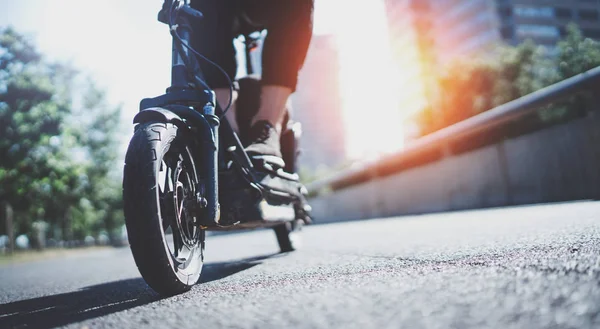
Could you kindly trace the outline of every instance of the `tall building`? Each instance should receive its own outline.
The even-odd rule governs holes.
[[[494,0],[424,0],[432,4],[434,20],[432,31],[434,38],[435,50],[441,63],[447,62],[447,61],[457,57],[470,55],[483,52],[492,48],[501,40],[500,28],[500,24],[495,5]]]
[[[409,112],[416,113],[426,107],[436,110],[439,99],[438,73],[444,65],[458,58],[478,53],[483,53],[501,41],[500,26],[494,0],[385,0],[390,40],[394,61],[404,85],[408,86],[413,90],[400,92],[400,104],[420,104]],[[420,135],[417,127],[412,128],[408,126],[405,138],[409,140]]]
[[[531,39],[538,44],[553,47],[565,34],[567,25],[572,22],[578,25],[585,36],[600,40],[600,0],[394,0],[385,0],[387,10],[392,42],[403,39],[415,32],[419,39],[421,51],[427,58],[426,51],[423,53],[423,45],[427,45],[435,55],[435,63],[444,63],[455,58],[483,52],[500,41],[515,45],[521,43],[527,39]]]
[[[332,35],[314,35],[304,65],[300,72],[298,85],[296,93],[292,96],[293,118],[302,124],[301,153],[299,160],[300,167],[315,170],[322,166],[332,167],[338,165],[346,159],[344,124],[342,117],[342,103],[340,90],[338,50],[336,41]]]
[[[444,65],[458,59],[468,59],[474,56],[490,55],[495,56],[497,52],[489,51],[500,42],[516,45],[529,39],[552,50],[560,39],[565,36],[566,28],[569,23],[577,24],[585,36],[600,40],[600,0],[385,0],[391,43],[395,60],[400,67],[399,71],[422,86],[425,106],[430,106],[435,112],[439,93],[436,78],[437,72],[443,69]],[[407,69],[407,62],[418,68],[418,74],[414,77],[412,71]]]
[[[552,47],[565,35],[566,26],[570,23],[576,23],[581,29],[585,36],[595,39],[600,39],[600,0],[594,0],[495,0],[501,25],[500,30],[503,39],[511,44],[518,44],[527,39],[531,39],[540,44]]]
[[[490,48],[501,40],[500,23],[494,0],[385,0],[386,4],[392,46],[400,41],[412,36],[414,44],[418,49],[420,58],[425,61],[424,65],[435,64],[442,64],[458,56],[470,55]]]

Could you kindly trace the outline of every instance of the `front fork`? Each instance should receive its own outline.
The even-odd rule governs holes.
[[[196,134],[192,137],[198,143],[185,143],[198,146],[192,152],[198,176],[200,177],[195,200],[200,226],[217,226],[220,218],[220,208],[218,196],[218,190],[219,130],[220,120],[216,113],[216,101],[214,92],[210,90],[201,90],[196,88],[198,80],[204,80],[202,73],[189,49],[185,45],[189,44],[189,40],[192,32],[190,21],[202,18],[202,14],[191,8],[185,0],[182,6],[176,8],[177,13],[171,18],[169,12],[165,12],[166,8],[171,8],[168,3],[159,16],[159,20],[165,23],[170,23],[170,19],[174,18],[173,27],[181,41],[174,37],[171,84],[166,93],[158,97],[141,100],[140,112],[133,121],[138,122],[152,120],[159,120],[163,122],[169,122],[191,128]]]
[[[205,179],[201,180],[205,187],[206,209],[206,223],[199,223],[205,226],[213,226],[218,224],[220,219],[220,206],[218,197],[219,193],[219,183],[218,179],[219,167],[219,119],[215,114],[215,108],[214,103],[204,106],[204,115],[210,127],[205,128],[210,128],[213,138],[211,142],[204,141],[205,147],[202,147],[202,157],[197,160],[201,161],[204,159],[206,167],[203,171]]]
[[[173,55],[171,73],[171,85],[167,90],[166,94],[150,99],[144,99],[140,105],[140,111],[151,111],[155,108],[166,109],[177,116],[176,121],[185,126],[192,127],[196,135],[191,137],[198,143],[188,143],[197,146],[192,151],[199,180],[194,204],[199,220],[199,226],[213,226],[218,225],[220,217],[219,192],[219,129],[220,121],[215,112],[216,106],[215,93],[210,90],[197,90],[198,82],[204,81],[204,77],[192,52],[188,47],[192,32],[191,22],[202,19],[202,13],[190,7],[188,1],[181,1],[171,14],[171,1],[166,1],[159,16],[159,21],[168,24],[173,23],[174,32],[173,43]]]

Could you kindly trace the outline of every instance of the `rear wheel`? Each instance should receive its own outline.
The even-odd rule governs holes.
[[[197,219],[189,211],[198,196],[200,186],[191,152],[179,134],[178,127],[169,123],[147,123],[138,126],[127,151],[124,173],[123,193],[126,224],[132,253],[141,275],[151,288],[163,295],[173,295],[189,290],[198,280],[202,269],[205,232],[199,228]]]

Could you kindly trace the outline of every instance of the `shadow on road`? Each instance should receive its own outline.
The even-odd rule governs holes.
[[[142,278],[137,278],[113,282],[92,286],[73,292],[31,299],[0,305],[0,328],[51,328],[106,315],[146,304],[160,299],[159,295],[150,289]]]
[[[147,304],[161,299],[161,297],[148,286],[142,278],[137,278],[106,283],[89,287],[73,292],[30,299],[0,305],[0,328],[38,328],[43,329],[52,328],[107,315]],[[200,284],[222,279],[260,264],[264,260],[279,254],[274,254],[265,256],[243,259],[237,261],[205,264],[199,282]]]

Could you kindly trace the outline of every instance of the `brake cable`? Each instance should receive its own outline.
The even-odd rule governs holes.
[[[231,79],[225,70],[220,66],[195,50],[193,47],[184,42],[177,32],[177,27],[179,26],[173,24],[174,13],[174,9],[175,5],[181,2],[178,0],[172,2],[169,13],[169,29],[172,36],[182,45],[193,53],[194,55],[208,63],[217,69],[221,73],[224,75],[229,86],[229,100],[227,105],[222,114],[218,119],[222,121],[226,114],[230,109],[232,105],[233,101],[233,94],[234,88],[233,83]],[[195,80],[208,90],[212,90],[205,81],[200,78],[195,72],[191,72]],[[180,55],[181,55],[185,65],[189,69],[190,67],[189,58],[182,53],[182,51],[178,50]]]

